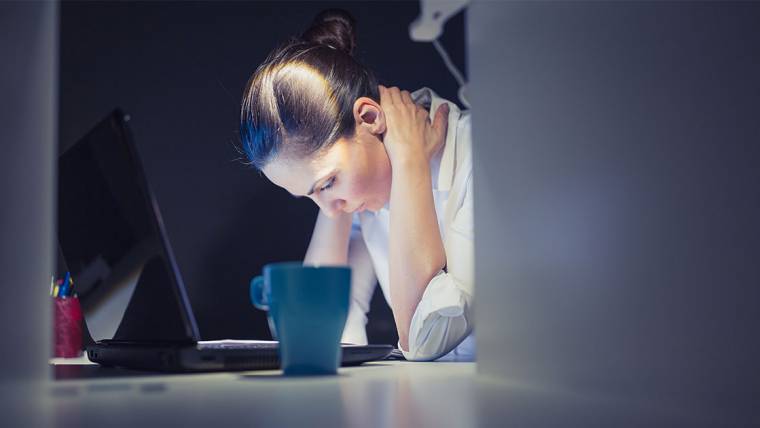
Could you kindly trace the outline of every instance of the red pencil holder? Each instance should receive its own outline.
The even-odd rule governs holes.
[[[67,358],[78,357],[82,355],[82,321],[83,317],[80,302],[77,296],[71,296],[63,298],[54,298],[54,357],[62,357]]]

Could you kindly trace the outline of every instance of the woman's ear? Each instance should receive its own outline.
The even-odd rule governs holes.
[[[371,133],[377,135],[382,135],[386,129],[385,116],[379,104],[370,98],[366,97],[360,97],[355,102],[353,106],[353,111],[355,122],[357,127],[361,126]]]

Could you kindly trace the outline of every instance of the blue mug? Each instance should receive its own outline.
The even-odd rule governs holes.
[[[263,267],[263,275],[254,277],[250,283],[250,295],[253,305],[258,309],[268,311],[268,320],[273,337],[280,342],[279,347],[281,366],[286,375],[336,374],[340,364],[341,356],[340,341],[347,317],[350,297],[351,269],[347,266],[326,266],[322,267],[306,266],[299,262],[271,263]]]

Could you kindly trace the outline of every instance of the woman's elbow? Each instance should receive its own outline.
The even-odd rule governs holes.
[[[431,320],[430,324],[412,333],[408,338],[408,351],[404,353],[406,359],[412,361],[432,361],[445,355],[456,347],[469,333],[471,329],[466,317],[463,314],[457,317],[452,317],[438,316],[436,320]]]

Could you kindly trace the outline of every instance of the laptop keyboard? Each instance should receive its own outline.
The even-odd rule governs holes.
[[[197,342],[197,347],[199,350],[208,349],[278,349],[278,342],[274,341],[246,340],[218,340],[216,341],[201,341]]]

